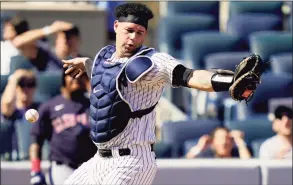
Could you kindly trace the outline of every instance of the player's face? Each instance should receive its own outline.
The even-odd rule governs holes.
[[[17,34],[14,27],[11,23],[8,22],[4,24],[3,33],[3,39],[6,40],[12,40]]]
[[[147,34],[147,30],[142,26],[134,23],[125,22],[121,22],[115,21],[114,25],[114,29],[116,33],[116,47],[119,48],[124,57],[126,57],[130,56],[140,47],[141,47]]]
[[[277,133],[281,135],[287,136],[291,136],[292,134],[292,119],[288,118],[287,116],[283,116],[282,119],[276,119],[274,125],[275,123]]]
[[[230,154],[233,146],[232,138],[229,133],[225,130],[224,129],[220,129],[215,132],[212,144],[213,148],[218,155],[225,155]]]

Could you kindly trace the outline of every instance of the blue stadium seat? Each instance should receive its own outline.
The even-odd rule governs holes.
[[[168,143],[158,142],[159,143],[155,143],[154,146],[154,151],[156,155],[156,158],[171,158],[171,156],[172,146],[169,144]]]
[[[162,128],[162,142],[166,143],[171,144],[172,148],[172,157],[178,157],[182,156],[183,152],[183,145],[186,140],[198,138],[204,134],[208,134],[218,126],[222,124],[217,120],[187,120],[189,121],[168,122],[163,123]]]
[[[239,51],[248,49],[246,48],[242,48],[242,45],[239,37],[235,36],[225,33],[214,32],[210,31],[205,31],[207,32],[188,33],[183,35],[183,54],[185,62],[186,62],[194,68],[204,68],[204,57],[209,54],[212,53],[218,52],[233,51]]]
[[[259,31],[265,31],[270,30],[281,31],[283,28],[282,17],[273,14],[269,14],[249,13],[244,13],[246,14],[241,14],[235,15],[230,17],[227,24],[227,32],[239,36],[241,36],[244,41],[248,44],[248,37],[251,33]]]
[[[292,74],[292,62],[293,64],[292,52],[288,52],[286,53],[281,53],[275,54],[270,56],[271,65],[272,69],[272,72],[276,74],[288,73]]]
[[[204,57],[204,61],[205,69],[210,69],[214,68],[225,69],[235,71],[235,67],[243,60],[243,58],[248,56],[252,54],[248,51],[244,51],[242,52],[221,52],[213,53],[209,54]]]
[[[269,60],[269,56],[275,54],[285,52],[292,52],[292,33],[288,33],[275,31],[262,31],[260,32],[256,32],[251,34],[249,39],[250,45],[250,49],[252,53],[256,53],[260,55],[264,61],[268,61]]]
[[[7,83],[9,76],[10,75],[1,75],[1,79],[0,90],[1,95],[4,91],[7,84]]]
[[[11,58],[10,68],[10,72],[11,74],[18,69],[34,69],[34,67],[29,60],[25,57],[21,55],[17,55],[19,56],[15,56]]]
[[[196,14],[201,13],[214,15],[216,19],[219,15],[219,1],[196,1],[190,2],[168,1],[167,4],[167,11],[168,15],[189,14]]]
[[[190,149],[196,145],[197,145],[199,138],[194,139],[188,140],[184,142],[184,146],[183,151],[185,156],[190,150]]]
[[[262,75],[261,80],[261,84],[259,84],[257,89],[254,95],[246,107],[245,102],[238,103],[229,98],[225,103],[225,118],[224,123],[226,124],[231,121],[235,120],[239,120],[248,119],[249,117],[265,115],[266,116],[269,112],[269,105],[270,99],[275,98],[279,98],[292,97],[292,76],[288,74],[280,74],[278,75],[270,72]],[[226,102],[233,102],[230,105]]]
[[[268,139],[269,138],[260,138],[262,139],[257,139],[252,141],[251,144],[252,149],[254,158],[258,158],[259,157],[259,153],[260,147],[264,141]]]
[[[281,16],[282,16],[282,8],[283,2],[279,1],[270,1],[272,2],[266,1],[259,1],[255,2],[249,1],[231,1],[229,5],[229,12],[230,16],[233,16],[237,14],[248,13],[268,13],[275,14]]]
[[[240,121],[232,121],[228,123],[224,123],[226,127],[230,129],[231,130],[240,130],[244,132],[245,134],[245,139],[248,145],[251,145],[251,143],[253,140],[270,137],[274,135],[275,134],[273,130],[272,131],[272,126],[271,121],[266,117],[268,116],[257,116],[259,117],[254,117],[248,118],[244,120]]]
[[[191,32],[206,30],[218,30],[218,27],[216,23],[216,19],[209,15],[173,15],[169,15],[171,16],[163,17],[160,21],[160,23],[157,31],[158,31],[158,43],[160,51],[165,52],[171,55],[176,58],[182,58],[182,36],[184,33]]]
[[[60,89],[62,85],[62,73],[42,72],[44,73],[39,73],[39,74],[37,78],[37,86],[36,93],[34,99],[34,100],[38,102],[42,102],[49,99],[54,96],[59,94],[60,93]]]

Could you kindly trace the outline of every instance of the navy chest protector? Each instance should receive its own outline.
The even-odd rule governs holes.
[[[95,59],[93,66],[91,82],[92,92],[90,98],[91,103],[90,110],[91,137],[94,142],[101,143],[109,141],[123,131],[127,125],[130,118],[140,118],[143,116],[152,112],[156,105],[142,110],[133,111],[130,105],[122,96],[120,91],[122,86],[127,86],[127,81],[134,83],[146,73],[152,69],[153,63],[148,57],[144,55],[153,50],[149,48],[143,48],[133,57],[125,63],[112,63],[109,59],[115,51],[115,46],[107,46],[101,50]]]

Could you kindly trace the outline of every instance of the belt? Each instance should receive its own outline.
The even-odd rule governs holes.
[[[61,161],[55,161],[57,165],[63,165],[63,164],[68,166],[74,169],[77,169],[79,166],[79,164],[67,163],[65,163]]]
[[[108,158],[113,157],[112,150],[110,149],[99,149],[98,151],[101,157],[106,157]],[[122,149],[118,149],[118,152],[120,156],[124,156],[129,155],[131,154],[131,150],[128,148],[124,148]],[[151,151],[154,151],[154,148],[152,143],[151,146]]]

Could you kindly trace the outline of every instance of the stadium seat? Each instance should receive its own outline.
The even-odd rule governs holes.
[[[229,5],[229,12],[230,16],[233,16],[237,14],[248,13],[266,13],[275,14],[281,16],[282,16],[282,8],[283,2],[279,1],[271,1],[273,2],[266,1],[268,2],[260,1],[255,2],[241,1],[231,1]]]
[[[9,75],[1,75],[1,81],[0,88],[1,86],[0,91],[1,95],[4,91],[7,84],[8,79]]]
[[[251,143],[252,151],[253,149],[253,154],[254,158],[258,158],[259,157],[259,153],[260,147],[264,141],[268,139],[269,138],[260,138],[262,139],[257,139],[252,141]]]
[[[195,146],[198,142],[199,138],[194,139],[188,140],[184,142],[184,149],[183,147],[184,156],[189,152],[191,148]]]
[[[158,30],[158,41],[159,49],[161,52],[165,52],[171,55],[176,58],[181,58],[182,56],[182,36],[184,33],[205,30],[218,30],[218,27],[216,23],[216,19],[209,15],[198,15],[194,16],[190,15],[169,15],[171,16],[163,17],[160,21],[160,23],[157,32]]]
[[[244,51],[242,52],[221,52],[213,53],[209,54],[204,57],[204,63],[205,69],[210,69],[214,68],[225,69],[235,71],[235,67],[243,60],[243,58],[248,56],[252,54],[248,51]]]
[[[21,55],[17,55],[19,56],[15,56],[11,58],[10,68],[10,72],[11,74],[18,69],[34,69],[34,67],[27,58]]]
[[[262,75],[261,80],[261,84],[259,84],[257,89],[255,93],[250,102],[249,101],[246,107],[245,102],[238,103],[230,98],[226,100],[224,104],[225,108],[224,112],[225,116],[224,125],[231,121],[236,120],[242,120],[250,118],[248,117],[267,115],[269,112],[269,105],[270,99],[275,98],[279,98],[292,97],[292,76],[288,74],[281,74],[277,75],[269,72]]]
[[[250,45],[250,50],[252,53],[256,53],[260,55],[264,61],[268,61],[270,56],[271,55],[284,52],[292,52],[292,35],[293,34],[289,33],[274,31],[262,31],[260,32],[256,32],[251,34],[249,39]]]
[[[272,72],[276,74],[288,73],[292,74],[292,62],[293,64],[292,52],[288,52],[286,53],[281,53],[275,54],[270,56],[271,65],[272,69]]]
[[[197,120],[180,121],[174,122],[167,122],[163,123],[162,128],[162,142],[166,143],[171,144],[172,148],[172,157],[178,157],[182,156],[183,152],[183,145],[186,140],[198,138],[203,135],[205,134],[209,134],[215,128],[221,124],[218,120],[206,120],[202,119],[202,120],[199,119]]]
[[[214,32],[210,31],[205,31],[207,32],[188,33],[183,35],[183,54],[185,62],[186,62],[194,68],[204,68],[204,61],[203,61],[205,56],[211,53],[219,52],[232,51],[238,51],[248,49],[246,48],[242,48],[242,45],[239,37],[235,36],[225,33]]]
[[[235,15],[230,17],[227,24],[227,32],[231,34],[233,34],[239,36],[248,44],[248,37],[251,33],[259,31],[265,31],[270,30],[281,31],[283,28],[282,17],[273,14],[269,14],[249,13],[244,13],[246,14],[241,14]]]
[[[37,78],[37,86],[36,93],[34,99],[34,100],[38,102],[42,102],[49,99],[54,96],[59,94],[62,83],[62,73],[44,72],[39,74]]]
[[[241,121],[232,121],[228,123],[224,123],[226,127],[230,129],[231,130],[239,130],[244,132],[245,134],[245,140],[249,146],[250,145],[253,140],[264,138],[267,138],[272,136],[275,134],[273,130],[272,129],[272,124],[271,122],[266,115],[264,116],[251,117]]]
[[[219,15],[219,1],[196,1],[190,2],[168,1],[167,4],[167,9],[168,15],[188,14],[197,14],[199,13],[215,15],[216,20]]]
[[[154,147],[154,151],[156,155],[156,158],[171,158],[171,153],[172,149],[171,145],[166,143],[160,142],[156,143],[155,143]]]

